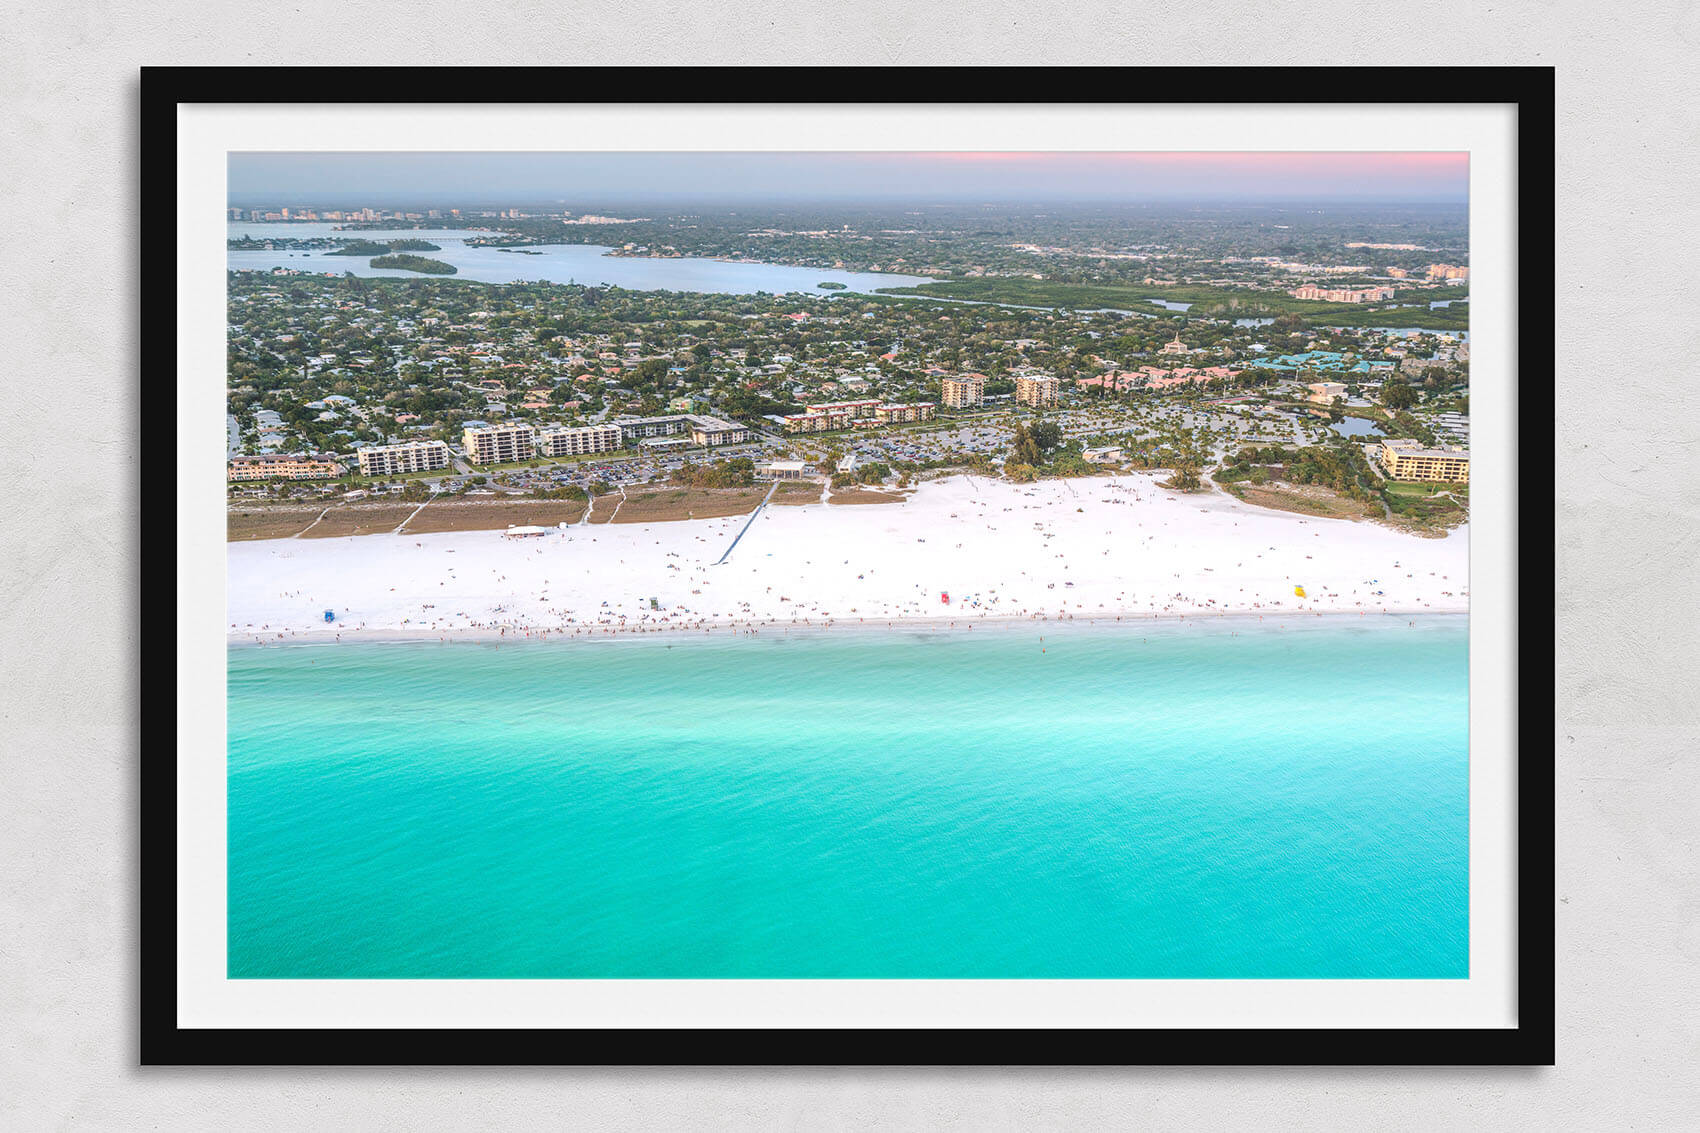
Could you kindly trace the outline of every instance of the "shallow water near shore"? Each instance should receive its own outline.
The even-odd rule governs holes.
[[[981,627],[503,643],[372,643],[229,650],[229,974],[240,978],[1461,978],[1468,975],[1467,618],[1430,616]]]

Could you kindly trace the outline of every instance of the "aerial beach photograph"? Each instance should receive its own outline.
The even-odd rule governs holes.
[[[227,968],[230,979],[1466,979],[1469,975],[1470,165],[1466,152],[440,152],[231,152],[226,225]]]

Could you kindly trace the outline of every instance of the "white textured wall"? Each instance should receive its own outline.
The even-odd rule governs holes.
[[[1161,3],[883,0],[879,8],[773,0],[648,4],[359,5],[323,0],[256,6],[163,2],[11,6],[5,16],[0,88],[0,267],[7,285],[0,320],[6,410],[0,425],[0,1128],[320,1129],[633,1127],[1014,1128],[1285,1126],[1397,1129],[1700,1127],[1700,899],[1694,838],[1700,799],[1700,570],[1700,409],[1694,240],[1700,229],[1700,6],[1686,0],[1601,5],[1590,0],[1388,5],[1373,23],[1356,0]],[[171,398],[173,375],[137,371],[137,67],[142,64],[354,64],[393,61],[421,64],[956,63],[1558,64],[1559,80],[1558,308],[1559,706],[1557,721],[1559,1067],[1554,1070],[715,1071],[138,1071],[134,1068],[138,605],[173,582],[140,578],[134,427],[144,398]],[[1546,374],[1528,373],[1524,397],[1545,397]],[[1530,279],[1524,300],[1546,302],[1549,282]],[[833,87],[825,76],[803,81],[799,94]],[[1545,722],[1526,721],[1537,755]]]

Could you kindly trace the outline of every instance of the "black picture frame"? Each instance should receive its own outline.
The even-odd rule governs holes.
[[[1542,724],[1554,713],[1555,507],[1547,486],[1555,460],[1553,421],[1545,398],[1524,395],[1517,400],[1515,766],[1516,1027],[1497,1029],[752,1030],[314,1029],[190,1029],[178,1022],[176,591],[150,601],[142,613],[144,640],[173,642],[171,655],[143,670],[140,847],[140,1062],[144,1065],[373,1064],[468,1065],[823,1065],[1551,1065],[1554,1061],[1554,774]],[[896,84],[891,70],[668,68],[682,89],[712,91],[715,103],[961,102],[969,91],[996,95],[979,101],[1010,103],[1255,103],[1270,101],[1510,105],[1516,112],[1516,273],[1521,296],[1515,311],[1517,370],[1537,383],[1554,365],[1554,155],[1555,71],[1548,67],[1458,68],[1092,68],[905,68]],[[141,69],[141,199],[143,264],[176,263],[178,106],[195,103],[437,103],[445,89],[439,68],[147,68]],[[649,73],[627,68],[467,68],[454,71],[455,103],[665,102]],[[169,279],[142,280],[143,373],[174,385],[177,363],[175,265]],[[147,563],[176,574],[176,502],[171,492],[144,496]],[[166,398],[144,398],[144,427],[152,445],[175,451],[177,418]],[[859,92],[855,99],[777,98],[775,91],[828,89]],[[607,99],[562,99],[565,89],[609,92]],[[1172,98],[1129,97],[1151,91],[1180,92]]]

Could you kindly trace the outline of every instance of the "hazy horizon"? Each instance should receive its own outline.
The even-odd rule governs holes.
[[[632,206],[691,203],[708,205],[845,203],[941,205],[1289,204],[1464,205],[1468,199],[1468,153],[989,153],[649,152],[641,153],[297,152],[229,154],[227,199],[231,206],[298,203],[314,207],[499,205],[509,207],[623,202]]]

